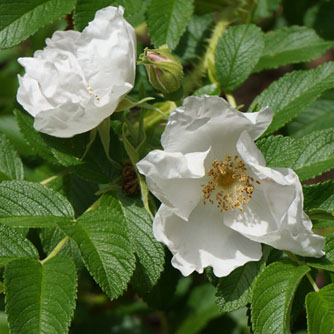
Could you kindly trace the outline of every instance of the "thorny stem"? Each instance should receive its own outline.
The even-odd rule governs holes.
[[[309,272],[307,272],[306,275],[315,292],[318,292],[320,290],[316,283],[313,279]],[[302,261],[301,261],[290,252],[289,251],[285,251],[285,252],[292,261],[298,263],[300,265],[304,265],[306,264]]]
[[[208,46],[204,55],[199,63],[195,67],[193,71],[189,76],[185,78],[184,83],[184,96],[187,96],[192,91],[194,87],[199,81],[207,70],[211,81],[215,82],[214,75],[211,69],[213,66],[216,47],[220,36],[221,36],[231,22],[224,17],[220,21],[219,20],[213,30],[212,34],[208,42]]]
[[[69,239],[69,237],[67,236],[60,241],[52,251],[44,260],[40,261],[42,265],[49,260],[54,257],[58,254]]]
[[[254,0],[249,11],[248,10],[247,24],[249,24],[253,22],[255,12],[258,2],[258,0]]]

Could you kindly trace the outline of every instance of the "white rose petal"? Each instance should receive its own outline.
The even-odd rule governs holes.
[[[205,96],[201,98],[191,97],[185,99],[184,106],[177,109],[172,113],[162,137],[164,151],[158,150],[151,152],[137,164],[139,171],[146,176],[149,188],[158,197],[162,204],[154,220],[153,229],[156,238],[167,245],[173,254],[172,264],[186,276],[195,271],[202,273],[205,267],[211,266],[218,277],[229,275],[231,271],[247,262],[261,259],[261,242],[279,249],[290,251],[303,256],[319,257],[323,255],[324,238],[313,233],[311,221],[303,211],[303,199],[302,188],[297,176],[291,169],[266,167],[263,155],[253,142],[268,128],[273,115],[267,107],[256,113],[245,114],[233,109],[223,98]]]
[[[93,129],[114,112],[122,97],[130,91],[134,85],[136,57],[136,38],[134,30],[123,17],[123,8],[108,7],[96,12],[95,18],[81,33],[76,31],[56,31],[51,38],[46,40],[47,46],[41,51],[36,51],[33,58],[19,58],[18,62],[25,67],[26,72],[23,77],[19,76],[19,87],[16,100],[35,118],[34,126],[36,130],[57,137],[71,137],[77,134]]]

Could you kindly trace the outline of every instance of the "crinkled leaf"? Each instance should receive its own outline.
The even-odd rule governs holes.
[[[22,259],[13,261],[8,264],[5,271],[5,284],[6,310],[11,331],[12,334],[50,333],[67,333],[74,310],[77,286],[77,277],[75,267],[71,260],[64,256],[59,255],[46,262],[42,265],[39,261],[30,259]]]
[[[89,22],[93,20],[96,12],[98,10],[108,6],[122,6],[125,10],[124,15],[126,19],[131,19],[131,17],[141,11],[143,7],[146,8],[147,4],[147,0],[98,0],[94,1],[88,0],[77,0],[76,10],[74,16],[75,29],[81,31],[87,26]]]
[[[65,236],[63,231],[56,227],[57,228],[45,228],[41,230],[39,234],[44,252],[48,255],[51,253],[58,244]],[[72,239],[69,239],[61,249],[58,254],[62,254],[70,257],[75,264],[78,269],[81,269],[83,266],[80,253],[76,244]]]
[[[38,252],[31,242],[18,233],[14,230],[6,226],[1,224],[0,227],[0,265],[6,264],[10,261],[20,258],[33,258],[37,259],[39,255],[38,256]]]
[[[250,302],[251,298],[251,294],[255,278],[256,278],[263,268],[263,263],[259,262],[249,262],[243,266],[236,269],[229,275],[220,279],[217,288],[216,297],[216,301],[220,310],[223,312],[230,312],[245,306]]]
[[[85,156],[84,160],[81,159],[83,155],[87,142],[85,134],[81,135],[78,135],[70,139],[61,139],[45,135],[44,137],[46,141],[52,148],[51,150],[54,156],[60,164],[71,169],[81,177],[89,182],[98,183],[107,183],[119,175],[119,170],[116,170],[109,162],[99,138],[96,139]],[[111,150],[113,151],[114,147],[114,143],[113,142]]]
[[[252,302],[252,321],[254,334],[281,334],[290,332],[290,310],[295,292],[302,278],[311,269],[306,266],[298,266],[289,262],[275,262],[264,269],[260,275],[256,279],[253,291]]]
[[[11,143],[4,134],[0,134],[0,180],[23,180],[24,177],[23,166],[22,162],[18,154]]]
[[[313,29],[302,26],[291,26],[289,27],[285,27],[266,33],[264,37],[265,46],[260,59],[254,70],[256,72],[289,64],[302,62],[306,62],[319,57],[329,48],[333,46],[333,42],[326,41],[319,37]]]
[[[309,293],[306,297],[306,310],[307,314],[308,334],[334,334],[334,284],[329,284],[317,292],[313,292]]]
[[[175,51],[175,53],[181,57],[181,61],[185,62],[189,60],[196,59],[200,56],[201,52],[203,52],[203,47],[204,42],[203,40],[209,27],[212,22],[212,17],[209,15],[203,15],[201,16],[193,15],[190,20],[186,32],[182,37]]]
[[[15,113],[17,123],[21,132],[29,146],[34,153],[39,155],[48,161],[54,164],[58,164],[57,161],[52,154],[49,146],[45,142],[41,134],[34,129],[33,124],[33,118],[29,114],[18,109],[14,109],[14,115]]]
[[[7,136],[10,141],[15,147],[17,149],[21,156],[26,156],[33,155],[33,152],[30,146],[26,141],[22,133],[21,132],[14,114],[8,114],[3,113],[0,117],[0,131]],[[12,108],[12,97],[11,99],[11,110]],[[17,87],[16,85],[15,93],[16,95]],[[9,50],[15,51],[15,48]],[[5,82],[7,81],[2,81]],[[12,96],[15,94],[11,95]]]
[[[74,218],[74,212],[70,203],[60,194],[40,184],[26,181],[5,181],[0,184],[0,222],[13,227],[49,227],[56,226],[56,223],[62,221],[67,221]]]
[[[57,0],[0,0],[0,48],[9,48],[21,42],[41,28],[45,25],[63,17],[73,9],[76,1],[74,0],[61,1]]]
[[[89,212],[80,217],[76,223],[72,223],[59,224],[61,229],[75,241],[78,247],[84,262],[91,274],[102,289],[111,299],[115,298],[122,294],[127,285],[135,268],[135,262],[134,251],[128,235],[127,223],[123,220],[123,216],[116,211],[108,208],[100,208]]]
[[[334,128],[311,132],[311,134],[299,139],[289,137],[275,136],[271,136],[260,140],[256,143],[264,156],[268,166],[273,167],[288,167],[294,169],[302,181],[307,179],[312,178],[325,172],[332,168],[334,164]]]
[[[172,50],[176,47],[182,35],[185,31],[193,12],[193,0],[151,0],[147,13],[148,21],[148,30],[151,37],[152,43],[156,48],[164,44],[168,44],[169,49]]]
[[[244,24],[230,27],[219,40],[217,46],[215,55],[216,75],[223,89],[228,92],[232,91],[241,85],[248,77],[257,63],[264,47],[263,34],[260,28],[252,24]]]
[[[311,104],[304,110],[293,120],[286,125],[287,134],[299,138],[309,134],[314,131],[319,130],[330,128],[334,128],[334,91],[330,90],[325,92],[320,98]]]
[[[251,111],[267,106],[269,106],[274,113],[273,121],[264,134],[267,135],[277,130],[283,126],[302,111],[310,104],[316,100],[323,92],[334,87],[334,62],[328,62],[314,69],[299,71],[295,71],[288,73],[273,83],[259,95],[254,100],[249,109]]]
[[[58,138],[43,134],[36,131],[33,126],[33,118],[28,114],[18,110],[15,110],[16,117],[21,131],[26,140],[36,153],[51,163],[67,167],[75,171],[78,175],[86,180],[96,183],[108,183],[118,173],[109,162],[106,156],[103,148],[99,140],[95,140],[91,147],[86,155],[84,160],[81,159],[83,156],[90,138],[87,133],[74,136],[73,138]]]
[[[108,194],[103,197],[100,202],[102,206],[107,206],[116,212],[116,214],[122,216],[122,219],[127,222],[132,244],[138,260],[134,278],[132,281],[134,286],[143,293],[151,290],[159,278],[164,266],[164,250],[162,244],[156,241],[153,235],[152,228],[152,222],[148,214],[141,204],[137,200],[133,200],[120,194],[116,195]]]
[[[307,213],[314,219],[327,219],[331,218],[334,219],[334,180],[329,180],[329,181],[308,186],[305,185],[303,188],[304,196],[304,208]]]

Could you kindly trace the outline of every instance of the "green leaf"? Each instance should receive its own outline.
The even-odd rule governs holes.
[[[187,290],[187,282],[191,281],[191,278],[186,278],[180,279],[180,272],[174,268],[170,265],[171,261],[171,254],[166,251],[165,258],[165,262],[164,269],[157,283],[150,291],[140,290],[138,292],[143,299],[151,308],[161,310],[167,310],[172,309],[175,305],[175,298],[183,296]],[[183,291],[184,286],[180,288],[181,280],[186,286]],[[133,279],[137,278],[134,275]]]
[[[76,216],[79,216],[85,212],[98,198],[95,194],[99,189],[97,184],[88,182],[87,182],[74,174],[72,176],[72,183],[70,200],[75,210]]]
[[[168,44],[169,49],[172,50],[176,47],[182,35],[185,31],[193,12],[193,0],[151,0],[147,13],[148,21],[148,30],[151,37],[152,43],[156,49],[163,44]]]
[[[26,140],[36,153],[53,164],[60,165],[69,168],[86,180],[96,183],[108,183],[117,173],[106,157],[104,150],[99,140],[95,140],[87,154],[84,160],[81,159],[85,151],[89,138],[87,133],[74,136],[73,138],[58,138],[39,133],[33,128],[33,118],[25,112],[14,110],[20,129]]]
[[[19,152],[21,156],[26,156],[33,155],[33,152],[31,148],[26,141],[20,130],[14,114],[5,114],[3,113],[0,117],[0,131],[7,136],[7,137]],[[9,49],[13,51],[16,49],[12,48],[14,49]],[[11,104],[11,108],[12,110],[12,106]],[[12,105],[12,100],[11,103]]]
[[[269,167],[288,167],[294,169],[301,181],[309,179],[319,175],[331,169],[334,163],[334,128],[311,132],[311,134],[299,139],[295,139],[290,137],[272,136],[262,139],[257,142],[257,145],[262,152]]]
[[[0,179],[5,180],[23,180],[24,176],[23,167],[22,161],[11,143],[4,134],[0,134]]]
[[[58,221],[67,221],[74,218],[74,213],[71,204],[61,195],[48,188],[37,183],[22,181],[5,181],[0,184],[0,222],[13,227],[54,227]]]
[[[217,287],[216,298],[216,302],[219,308],[223,312],[230,312],[245,306],[250,302],[251,298],[252,289],[254,284],[255,279],[260,272],[263,268],[263,264],[260,262],[249,262],[243,266],[236,269],[229,275],[220,279]]]
[[[254,334],[281,334],[290,332],[290,311],[294,295],[298,285],[303,277],[310,269],[308,266],[298,266],[289,262],[275,262],[264,269],[262,273],[258,277],[255,282],[252,299],[252,321]]]
[[[152,228],[152,222],[149,215],[140,203],[120,194],[116,195],[108,194],[103,196],[100,202],[102,206],[111,208],[117,215],[121,216],[123,221],[126,221],[130,234],[131,242],[135,251],[138,260],[135,275],[133,281],[133,285],[142,293],[150,291],[159,278],[164,266],[164,250],[162,244],[156,241],[153,235]]]
[[[12,229],[4,225],[0,225],[0,265],[4,265],[13,260],[20,258],[33,258],[37,259],[39,255],[38,256],[38,252],[31,242],[23,237],[21,234],[17,233]]]
[[[89,212],[80,217],[77,222],[72,224],[68,223],[63,224],[59,224],[60,228],[76,242],[84,262],[91,274],[102,289],[111,299],[118,297],[123,292],[127,285],[135,268],[135,259],[132,246],[128,236],[128,232],[127,225],[122,216],[113,210],[106,208],[100,208]]]
[[[44,252],[48,255],[51,253],[58,244],[65,236],[64,232],[57,228],[45,228],[40,231],[40,234],[39,234]],[[58,254],[66,255],[66,256],[70,257],[75,264],[78,269],[82,269],[83,264],[80,253],[76,244],[72,239],[69,239],[61,249]]]
[[[41,28],[45,25],[54,21],[64,16],[74,8],[75,4],[75,0],[60,1],[56,0],[18,0],[14,1],[8,0],[0,0],[0,48],[9,48],[21,42]]]
[[[22,259],[13,261],[8,264],[5,271],[5,285],[6,311],[11,332],[13,334],[50,333],[67,333],[74,310],[77,285],[77,277],[75,267],[71,260],[67,257],[58,255],[46,262],[42,265],[39,261],[30,259]]]
[[[295,71],[288,73],[273,83],[259,95],[254,100],[249,109],[251,111],[261,107],[269,106],[275,114],[271,124],[264,134],[267,135],[277,130],[283,126],[302,111],[310,104],[316,100],[323,92],[334,87],[334,62],[328,62],[314,69],[299,71]]]
[[[326,255],[324,257],[318,258],[305,258],[305,260],[309,266],[320,269],[328,270],[333,272],[334,270],[334,234],[333,234],[326,236],[326,241],[324,249],[324,251]]]
[[[232,91],[241,85],[248,77],[257,63],[264,47],[263,34],[260,28],[252,24],[244,24],[230,27],[219,40],[216,48],[215,61],[217,77],[223,89],[227,92]]]
[[[9,330],[7,319],[5,312],[0,311],[0,333],[3,334],[8,334],[10,333]],[[0,290],[1,292],[1,288]]]
[[[288,123],[286,127],[288,135],[299,138],[309,134],[314,131],[319,130],[330,128],[334,128],[334,91],[330,90],[325,92],[321,97],[310,105],[298,115],[295,119]]]
[[[203,46],[205,43],[205,39],[209,27],[212,23],[212,18],[210,14],[200,16],[194,15],[190,19],[187,29],[186,33],[182,36],[180,41],[175,51],[175,53],[181,57],[182,63],[187,63],[187,61],[197,59],[202,54],[204,49]]]
[[[319,57],[329,48],[333,46],[333,42],[326,41],[319,37],[313,29],[302,26],[292,26],[288,27],[285,27],[266,33],[264,37],[265,46],[260,59],[253,72],[258,72],[267,69],[276,68],[285,65],[295,63],[306,62]]]
[[[306,296],[306,310],[307,314],[308,334],[333,334],[334,332],[334,284],[329,284],[323,288],[319,291],[310,293]]]
[[[334,40],[334,34],[332,28],[332,20],[334,13],[334,4],[332,1],[308,2],[307,0],[306,5],[308,7],[305,15],[299,15],[302,13],[300,3],[296,4],[296,10],[298,14],[299,18],[303,20],[305,25],[311,27],[316,30],[317,33],[323,38],[330,40]]]
[[[48,161],[54,164],[58,164],[57,160],[55,159],[50,150],[50,149],[43,139],[41,134],[34,129],[33,125],[34,119],[29,114],[18,109],[14,109],[14,115],[15,113],[17,123],[21,132],[29,146],[34,153],[39,155]]]
[[[271,16],[278,8],[280,4],[281,0],[259,0],[254,13],[255,21],[256,21],[261,18],[265,18]]]
[[[211,85],[206,85],[196,90],[193,94],[195,96],[202,97],[200,96],[207,95],[218,95],[218,97],[221,93],[221,89],[220,89],[217,84],[209,84]]]
[[[71,169],[81,177],[86,180],[95,183],[107,183],[117,176],[119,171],[112,166],[107,158],[103,147],[99,138],[97,138],[91,146],[83,161],[82,157],[86,147],[88,137],[87,134],[82,134],[69,139],[64,139],[43,135],[45,141],[51,148],[52,153],[60,164]],[[112,144],[112,150],[113,148],[113,142]]]
[[[200,333],[202,329],[206,326],[209,321],[220,316],[221,314],[215,302],[214,293],[215,295],[215,290],[212,285],[207,283],[196,287],[192,290],[187,300],[186,309],[187,313],[177,330],[177,333],[188,334],[195,334]]]
[[[134,15],[141,11],[143,7],[146,8],[147,4],[147,0],[98,0],[94,1],[88,0],[77,0],[76,10],[74,16],[74,23],[76,30],[82,31],[88,24],[88,23],[94,19],[95,14],[97,10],[104,8],[108,6],[121,6],[125,8],[124,17],[127,19],[131,18]]]
[[[329,180],[329,181],[308,186],[303,186],[304,200],[304,209],[312,219],[319,219],[334,218],[334,180]]]

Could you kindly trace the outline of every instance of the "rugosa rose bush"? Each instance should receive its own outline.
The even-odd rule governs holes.
[[[333,334],[334,286],[334,116],[334,94],[333,29],[334,1],[226,0],[24,0],[18,1],[0,0],[0,333],[23,334],[39,333],[76,334],[90,333],[189,334],[253,333],[258,334]],[[123,7],[102,7],[117,4]]]
[[[189,97],[184,101],[184,106],[177,109],[171,114],[161,140],[164,150],[154,150],[137,164],[139,171],[145,175],[150,191],[163,203],[154,219],[153,228],[155,237],[168,246],[173,254],[172,264],[186,276],[195,271],[202,273],[205,267],[212,266],[215,275],[219,277],[228,275],[231,271],[247,262],[259,260],[262,256],[261,243],[270,245],[278,249],[290,251],[303,256],[321,257],[323,254],[324,238],[313,233],[311,221],[303,211],[303,197],[301,185],[295,172],[288,168],[270,168],[266,166],[262,153],[258,150],[254,142],[268,127],[272,119],[272,113],[268,107],[254,113],[242,113],[232,108],[223,98],[205,96],[201,98]]]
[[[93,129],[114,112],[122,97],[133,88],[135,77],[136,53],[136,38],[134,29],[123,17],[123,8],[107,7],[96,12],[95,18],[81,33],[77,31],[56,31],[51,38],[46,40],[47,46],[41,51],[36,51],[33,58],[27,57],[18,59],[19,63],[25,68],[26,72],[23,77],[19,76],[19,82],[20,86],[17,95],[17,100],[35,119],[34,124],[35,130],[57,137],[71,137],[77,134]]]

